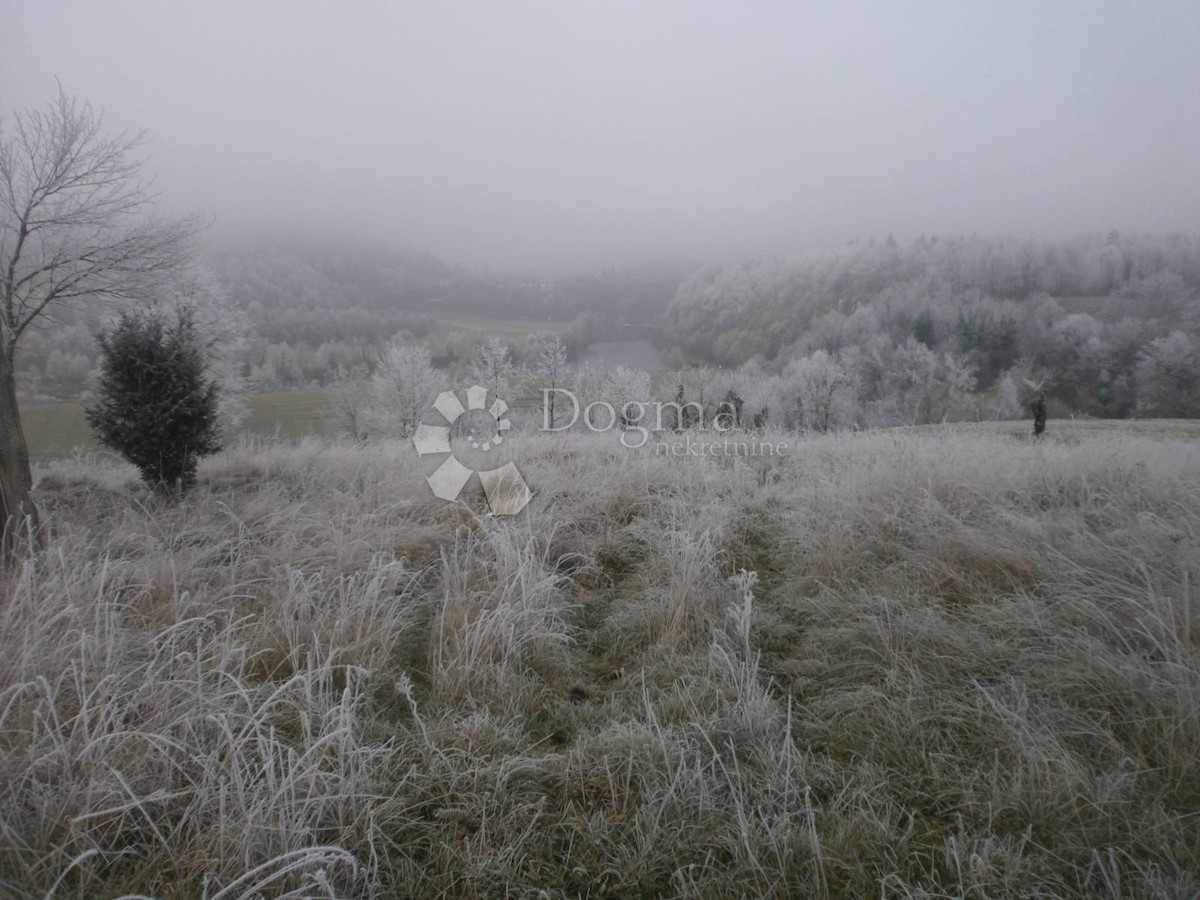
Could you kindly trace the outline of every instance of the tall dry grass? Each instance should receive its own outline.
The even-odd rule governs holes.
[[[1149,436],[1093,430],[1037,444],[993,431],[937,430],[802,438],[784,460],[657,457],[620,448],[612,434],[516,438],[518,463],[537,495],[516,522],[482,515],[479,495],[452,506],[430,497],[407,445],[243,444],[208,462],[197,490],[179,505],[155,501],[124,468],[84,459],[43,470],[37,491],[55,530],[43,552],[3,584],[0,596],[0,895],[18,898],[148,896],[164,898],[467,896],[1191,897],[1200,892],[1200,615],[1194,595],[1200,536],[1200,443],[1169,432]]]

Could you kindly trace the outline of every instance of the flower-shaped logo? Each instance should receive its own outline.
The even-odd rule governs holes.
[[[531,493],[515,464],[511,462],[491,470],[476,470],[463,465],[454,455],[450,441],[452,425],[470,411],[484,411],[488,389],[476,384],[464,392],[446,391],[439,394],[432,407],[446,424],[420,424],[412,439],[419,455],[423,456],[446,453],[447,457],[427,480],[435,496],[450,501],[456,500],[472,475],[478,474],[492,513],[497,516],[516,515],[528,504]],[[473,449],[485,453],[503,443],[511,424],[507,417],[508,407],[504,400],[496,398],[486,412],[494,424],[490,434],[485,434],[482,428],[472,428],[467,441]],[[460,398],[460,393],[465,394],[466,404]]]

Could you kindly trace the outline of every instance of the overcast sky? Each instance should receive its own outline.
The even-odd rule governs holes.
[[[102,107],[112,128],[147,128],[158,185],[171,205],[208,211],[224,230],[263,226],[371,236],[466,263],[563,271],[661,258],[713,259],[833,246],[855,238],[969,233],[1053,236],[1113,228],[1200,229],[1200,2],[745,2],[578,0],[213,2],[79,2],[0,0],[0,111],[42,103],[62,86]]]

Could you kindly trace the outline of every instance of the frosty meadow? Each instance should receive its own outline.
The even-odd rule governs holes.
[[[782,458],[700,457],[685,465],[589,432],[514,435],[514,459],[537,492],[519,518],[493,518],[473,491],[453,505],[430,495],[408,442],[242,444],[202,462],[196,489],[179,504],[154,499],[128,468],[92,458],[39,467],[37,491],[56,529],[41,560],[5,577],[0,636],[0,883],[9,895],[300,896],[961,896],[1188,896],[1197,892],[1200,617],[1195,598],[1200,520],[1200,446],[1194,425],[1062,426],[1038,444],[996,425],[807,437]]]

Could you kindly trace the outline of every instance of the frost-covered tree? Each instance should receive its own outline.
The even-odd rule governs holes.
[[[717,404],[723,395],[721,391],[722,383],[720,370],[705,366],[692,366],[678,373],[677,382],[683,389],[683,399],[685,404],[695,404],[684,409],[684,427],[710,424],[715,413]]]
[[[383,351],[369,387],[367,406],[364,415],[359,415],[357,427],[362,429],[364,435],[396,437],[406,437],[413,433],[422,413],[447,386],[443,374],[433,366],[430,349],[422,345],[393,340]]]
[[[498,337],[490,337],[481,343],[478,347],[470,368],[470,375],[473,380],[494,394],[502,397],[507,396],[510,380],[515,370],[509,347]]]
[[[785,367],[781,377],[786,390],[794,397],[796,409],[801,421],[797,424],[814,431],[825,432],[836,425],[849,423],[853,396],[851,374],[838,359],[821,349],[810,355],[791,362]]]
[[[785,406],[782,377],[766,373],[756,361],[751,361],[738,370],[740,381],[740,393],[744,400],[742,423],[745,428],[761,429],[771,426],[782,425],[782,412]]]
[[[911,337],[905,344],[897,348],[891,357],[885,397],[894,401],[907,424],[918,425],[945,421],[969,396],[974,386],[975,378],[971,365],[962,356],[949,351],[938,353]]]
[[[365,441],[369,436],[370,400],[370,383],[364,366],[349,370],[342,368],[337,371],[329,397],[328,420],[337,432],[348,436],[357,441]]]
[[[1090,314],[1077,313],[1066,316],[1047,329],[1034,358],[1037,363],[1052,373],[1055,397],[1071,408],[1081,410],[1091,407],[1095,402],[1109,353],[1102,323]]]
[[[566,345],[555,335],[539,335],[532,340],[533,371],[540,383],[539,388],[550,391],[546,397],[546,419],[552,428],[556,422],[558,391],[571,375]]]
[[[606,376],[604,389],[605,399],[613,406],[622,425],[637,424],[643,414],[644,406],[638,405],[650,403],[651,397],[651,379],[647,372],[623,366],[619,366]],[[639,424],[647,425],[646,421]]]
[[[1137,368],[1139,408],[1143,415],[1166,417],[1189,417],[1200,416],[1200,344],[1193,338],[1177,330],[1167,336],[1153,341],[1146,347]]]
[[[592,366],[585,364],[577,368],[571,379],[571,389],[576,399],[581,415],[588,405],[594,402],[607,401],[605,394],[607,382],[607,374]]]

